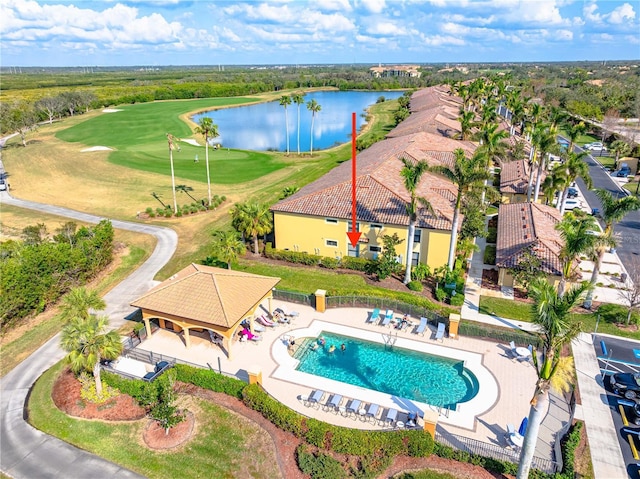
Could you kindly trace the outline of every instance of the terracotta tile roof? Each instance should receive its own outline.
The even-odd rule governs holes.
[[[434,107],[413,113],[392,130],[388,133],[387,137],[395,137],[424,132],[435,134],[451,138],[461,133],[461,127],[458,118],[457,110],[444,105],[436,105]]]
[[[473,145],[426,133],[384,140],[361,152],[357,158],[357,217],[361,221],[400,225],[409,225],[405,205],[411,198],[404,186],[400,173],[403,165],[401,159],[425,160],[429,165],[451,165],[453,161],[453,149],[462,148],[469,157],[473,154]],[[304,187],[297,193],[273,206],[271,210],[307,215],[347,219],[351,217],[351,160],[343,163],[316,181]],[[457,186],[440,176],[425,172],[416,193],[430,202],[436,212],[435,217],[424,212],[419,216],[419,227],[443,230],[451,230],[453,215],[453,203],[457,194]]]
[[[526,194],[529,180],[529,176],[531,169],[527,160],[516,160],[518,161],[505,162],[501,164],[500,181],[500,192],[504,194]],[[541,176],[541,184],[546,177],[546,173],[543,169]],[[537,173],[534,172],[533,187],[535,188],[536,177]]]
[[[500,204],[498,215],[498,224],[496,254],[496,265],[500,268],[509,268],[518,264],[527,248],[532,248],[533,253],[542,261],[541,269],[545,274],[560,275],[562,267],[558,256],[563,243],[559,232],[555,229],[555,225],[563,219],[558,210],[548,206],[535,203]]]
[[[232,327],[239,321],[279,283],[280,278],[263,276],[242,272],[199,265],[191,264],[170,278],[164,281],[130,304],[140,308],[226,328]]]
[[[410,108],[411,112],[417,112],[433,108],[441,105],[446,106],[457,113],[462,103],[462,98],[452,95],[449,87],[445,85],[438,85],[419,90],[412,94],[410,104]]]

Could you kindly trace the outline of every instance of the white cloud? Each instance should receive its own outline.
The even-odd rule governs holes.
[[[319,10],[324,11],[341,11],[348,12],[352,11],[352,7],[348,0],[317,0],[313,3]]]
[[[367,29],[367,33],[374,35],[383,35],[387,36],[392,35],[404,35],[405,31],[403,27],[400,27],[394,23],[386,21],[377,22]]]
[[[377,14],[382,12],[385,8],[386,4],[385,0],[359,0],[358,5],[361,5],[363,8],[371,13]]]
[[[609,18],[609,22],[613,24],[620,24],[629,22],[636,18],[636,14],[633,8],[630,4],[626,3],[621,6],[616,8],[610,13]]]

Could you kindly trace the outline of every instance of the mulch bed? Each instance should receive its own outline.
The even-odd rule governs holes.
[[[80,396],[81,385],[70,370],[66,370],[57,378],[52,391],[52,398],[57,407],[71,416],[89,419],[109,421],[128,421],[139,420],[145,417],[145,410],[139,407],[131,397],[123,394],[112,399],[106,404],[98,405],[85,402]],[[218,393],[189,384],[177,383],[177,391],[181,394],[187,394],[207,400],[231,410],[253,421],[266,431],[273,440],[279,467],[285,479],[308,479],[297,467],[295,450],[302,441],[293,435],[278,428],[260,414],[244,405],[242,401],[222,393]],[[491,473],[477,466],[432,455],[426,458],[415,458],[404,456],[396,456],[391,465],[377,477],[388,478],[404,471],[412,471],[426,468],[441,472],[446,472],[460,479],[500,479],[507,476]],[[179,446],[189,440],[194,430],[194,415],[188,412],[187,420],[170,429],[169,435],[154,421],[150,421],[150,425],[145,428],[144,441],[151,449],[165,449]]]

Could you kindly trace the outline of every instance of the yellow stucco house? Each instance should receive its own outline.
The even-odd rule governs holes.
[[[439,165],[452,166],[454,159],[453,150],[461,147],[469,157],[473,154],[473,144],[461,142],[430,133],[422,133],[387,139],[377,143],[357,156],[356,202],[357,206],[357,230],[363,234],[356,248],[351,246],[346,233],[351,230],[352,207],[351,172],[351,161],[343,163],[318,180],[304,187],[294,195],[281,201],[272,207],[274,219],[275,248],[303,252],[340,259],[346,255],[374,259],[382,252],[382,236],[396,233],[404,242],[396,247],[398,262],[405,263],[408,233],[409,218],[406,213],[406,205],[410,200],[410,194],[405,188],[400,172],[403,166],[402,158],[414,161],[424,160],[431,166]],[[447,263],[453,216],[453,207],[458,187],[439,175],[428,172],[423,175],[417,189],[417,195],[426,199],[432,204],[434,215],[422,208],[419,214],[412,254],[412,264],[424,263],[434,269]]]
[[[527,160],[516,160],[518,161],[504,162],[501,165],[500,180],[500,186],[501,202],[504,204],[527,202],[527,196],[528,184],[531,167]],[[535,189],[536,175],[536,171],[534,174],[532,188]],[[542,203],[545,197],[541,194],[538,199],[538,203]],[[546,173],[543,170],[541,178],[541,184],[546,177]]]

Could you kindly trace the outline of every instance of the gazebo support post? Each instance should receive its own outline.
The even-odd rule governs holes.
[[[146,335],[147,333],[147,338],[151,338],[151,335],[152,333],[149,318],[145,317],[143,317],[143,321],[145,325]]]
[[[189,329],[187,328],[183,328],[184,334],[185,345],[188,350],[190,347],[190,340]]]
[[[273,294],[271,294],[268,298],[268,310],[269,308],[268,315],[271,316],[272,316],[273,309],[272,304]]]

